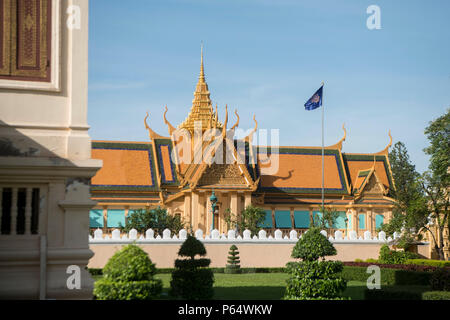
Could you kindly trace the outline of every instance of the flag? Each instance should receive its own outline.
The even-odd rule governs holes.
[[[313,110],[318,108],[323,105],[322,104],[323,84],[308,101],[304,105],[306,110]]]

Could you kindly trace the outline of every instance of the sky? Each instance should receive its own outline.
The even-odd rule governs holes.
[[[325,146],[337,143],[343,136],[342,124],[346,126],[347,136],[341,151],[351,153],[373,153],[383,150],[389,142],[389,129],[395,142],[401,141],[406,145],[412,162],[420,173],[427,169],[429,158],[422,151],[429,143],[423,132],[430,122],[445,113],[450,103],[450,1],[400,0],[349,0],[343,1],[321,0],[310,1],[278,0],[229,0],[225,1],[203,0],[91,0],[89,22],[89,71],[88,122],[91,127],[89,134],[93,140],[148,141],[148,135],[143,122],[146,112],[150,113],[149,124],[158,134],[169,136],[163,120],[164,106],[168,106],[167,118],[175,126],[181,123],[189,114],[200,67],[200,47],[203,40],[205,72],[213,104],[218,104],[220,120],[224,118],[226,103],[230,112],[230,124],[235,123],[234,110],[240,115],[240,129],[251,129],[254,124],[252,119],[255,114],[260,129],[279,129],[280,146],[322,146],[321,109],[305,111],[304,104],[324,82]],[[366,11],[371,4],[380,7],[380,29],[368,30],[367,21],[373,14]]]

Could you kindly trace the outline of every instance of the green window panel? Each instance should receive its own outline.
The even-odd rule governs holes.
[[[380,214],[377,214],[375,218],[376,225],[376,229],[381,228],[381,226],[384,222],[384,216]]]
[[[310,212],[308,211],[294,211],[294,216],[295,228],[310,228]]]
[[[272,216],[272,211],[270,210],[265,210],[266,214],[265,219],[259,226],[259,227],[266,228],[271,228],[273,227]]]
[[[340,211],[339,210],[338,215],[335,221],[333,228],[338,229],[346,229],[346,221],[347,215],[346,217],[346,212],[342,211]]]
[[[359,217],[359,229],[364,230],[362,229],[366,229],[365,223],[366,217],[366,215],[364,214],[360,214]]]
[[[281,210],[279,211],[275,211],[275,219],[276,227],[279,228],[291,228],[292,226],[291,218],[290,215],[290,211],[285,210]]]
[[[90,216],[89,214],[90,222],[90,228],[103,228],[104,223],[103,214],[103,210],[90,210]]]
[[[120,210],[112,209],[107,211],[107,227],[110,228],[118,228],[121,226],[125,226],[125,210]]]

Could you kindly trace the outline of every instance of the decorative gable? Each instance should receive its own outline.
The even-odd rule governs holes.
[[[198,186],[213,185],[246,185],[248,184],[240,167],[236,164],[213,164],[206,168],[201,177],[198,183]]]
[[[363,188],[362,191],[363,196],[370,195],[368,196],[374,195],[378,196],[382,196],[386,194],[386,190],[383,184],[378,178],[376,172],[372,172],[368,178],[368,179]]]

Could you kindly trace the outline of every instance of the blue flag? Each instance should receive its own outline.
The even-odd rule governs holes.
[[[306,110],[313,110],[318,108],[323,105],[322,104],[323,84],[308,101],[304,105]]]

